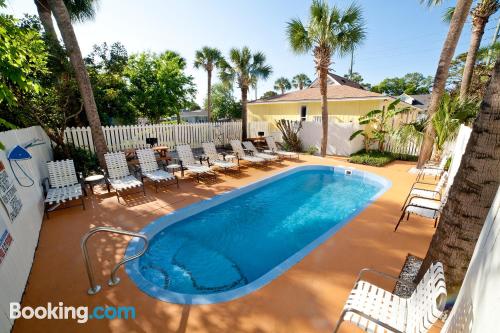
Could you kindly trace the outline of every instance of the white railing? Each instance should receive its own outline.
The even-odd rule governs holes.
[[[227,145],[231,139],[241,139],[241,121],[236,121],[232,122],[197,123],[187,124],[166,124],[144,125],[110,126],[102,126],[109,152],[121,151],[125,149],[147,147],[146,138],[154,137],[158,139],[158,145],[166,146],[172,149],[178,144],[188,144],[195,148],[199,148],[203,142],[213,141],[218,145]],[[95,152],[95,148],[92,139],[90,127],[74,127],[65,129],[65,142],[72,143],[76,146]],[[263,131],[266,135],[270,135],[270,127],[268,122],[264,121],[248,123],[248,135],[251,137],[257,136],[258,132]]]

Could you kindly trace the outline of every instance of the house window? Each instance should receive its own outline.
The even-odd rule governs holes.
[[[300,113],[300,121],[306,121],[307,117],[307,107],[305,106],[301,106]]]

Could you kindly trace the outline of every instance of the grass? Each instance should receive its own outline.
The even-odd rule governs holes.
[[[395,160],[412,161],[416,161],[419,157],[405,154],[400,154],[388,152],[372,151],[367,152],[364,150],[362,150],[356,153],[355,153],[350,156],[349,162],[357,164],[361,164],[373,166],[380,167],[384,166]]]

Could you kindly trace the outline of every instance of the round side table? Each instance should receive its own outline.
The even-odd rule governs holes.
[[[93,187],[95,185],[101,183],[104,179],[104,175],[93,175],[86,177],[84,181],[86,182],[85,183],[89,185],[90,189],[92,194],[94,194]]]
[[[166,166],[168,172],[169,172],[175,175],[175,172],[180,170],[181,168],[182,167],[178,164],[170,164]]]

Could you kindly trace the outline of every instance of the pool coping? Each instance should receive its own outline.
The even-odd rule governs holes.
[[[141,291],[152,297],[166,302],[178,304],[210,304],[226,302],[242,297],[263,287],[281,275],[303,259],[313,250],[328,239],[376,200],[392,186],[392,182],[381,176],[354,168],[341,166],[308,165],[292,167],[280,173],[274,174],[252,183],[217,195],[174,211],[159,218],[149,224],[139,232],[150,239],[167,227],[184,219],[239,196],[295,173],[305,170],[331,170],[336,173],[350,174],[354,176],[361,177],[365,180],[372,181],[383,187],[355,211],[311,242],[257,279],[244,286],[227,291],[211,294],[183,294],[163,289],[146,280],[140,272],[138,259],[125,264],[125,271],[131,279]],[[143,247],[143,242],[139,239],[133,239],[128,244],[125,255],[129,256],[138,252]]]

